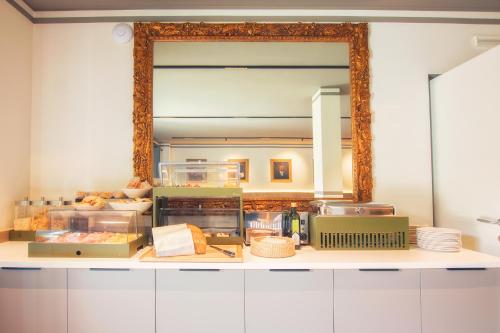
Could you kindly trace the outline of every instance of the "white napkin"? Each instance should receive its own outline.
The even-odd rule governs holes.
[[[152,229],[155,250],[157,256],[166,256],[189,255],[195,254],[194,244],[191,232],[185,223],[171,226],[158,227]]]

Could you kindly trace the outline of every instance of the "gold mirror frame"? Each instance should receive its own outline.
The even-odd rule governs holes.
[[[353,202],[371,202],[372,193],[371,115],[370,110],[368,29],[367,23],[354,24],[350,23],[334,24],[305,24],[301,23],[281,24],[249,23],[219,24],[195,23],[134,23],[134,105],[133,118],[134,130],[133,141],[134,145],[133,152],[134,174],[144,180],[152,181],[153,145],[153,112],[152,108],[153,66],[153,49],[155,41],[214,41],[218,40],[233,41],[280,41],[303,42],[349,42],[349,50],[351,86],[352,151],[353,161]]]

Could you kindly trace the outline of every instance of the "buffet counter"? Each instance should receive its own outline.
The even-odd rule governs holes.
[[[500,332],[500,258],[466,250],[456,253],[439,253],[418,249],[386,251],[318,251],[306,246],[293,257],[282,259],[269,259],[252,256],[245,248],[243,263],[153,262],[140,262],[141,252],[129,259],[57,258],[28,258],[27,242],[8,242],[0,244],[0,331],[8,333],[134,333],[201,332],[234,333],[265,333],[286,332],[347,333],[370,332],[443,333]]]
[[[143,249],[134,256],[128,259],[104,258],[28,258],[27,242],[6,242],[0,244],[0,267],[25,268],[101,268],[124,269],[415,269],[438,268],[500,268],[500,257],[493,256],[465,249],[450,253],[429,251],[417,248],[406,250],[348,251],[318,251],[305,245],[294,257],[275,259],[257,257],[251,254],[249,246],[244,249],[244,263],[212,263],[180,262],[142,262],[138,259],[150,248]]]

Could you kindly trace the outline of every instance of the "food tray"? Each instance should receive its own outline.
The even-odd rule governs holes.
[[[131,240],[127,243],[107,244],[74,243],[57,243],[35,242],[30,242],[28,245],[28,257],[76,257],[95,258],[129,258],[135,254],[139,249],[143,247],[145,240],[143,236],[140,236],[139,238]]]

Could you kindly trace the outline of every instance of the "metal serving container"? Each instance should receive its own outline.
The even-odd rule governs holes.
[[[395,215],[395,207],[389,204],[373,203],[349,203],[330,201],[320,200],[311,202],[311,205],[317,209],[316,213],[321,216],[374,216]]]
[[[408,229],[409,221],[408,217],[395,215],[394,205],[374,203],[347,203],[327,201],[315,201],[311,203],[317,210],[316,214],[312,214],[310,220],[310,229],[311,245],[318,250],[396,250],[409,249],[409,242]]]

